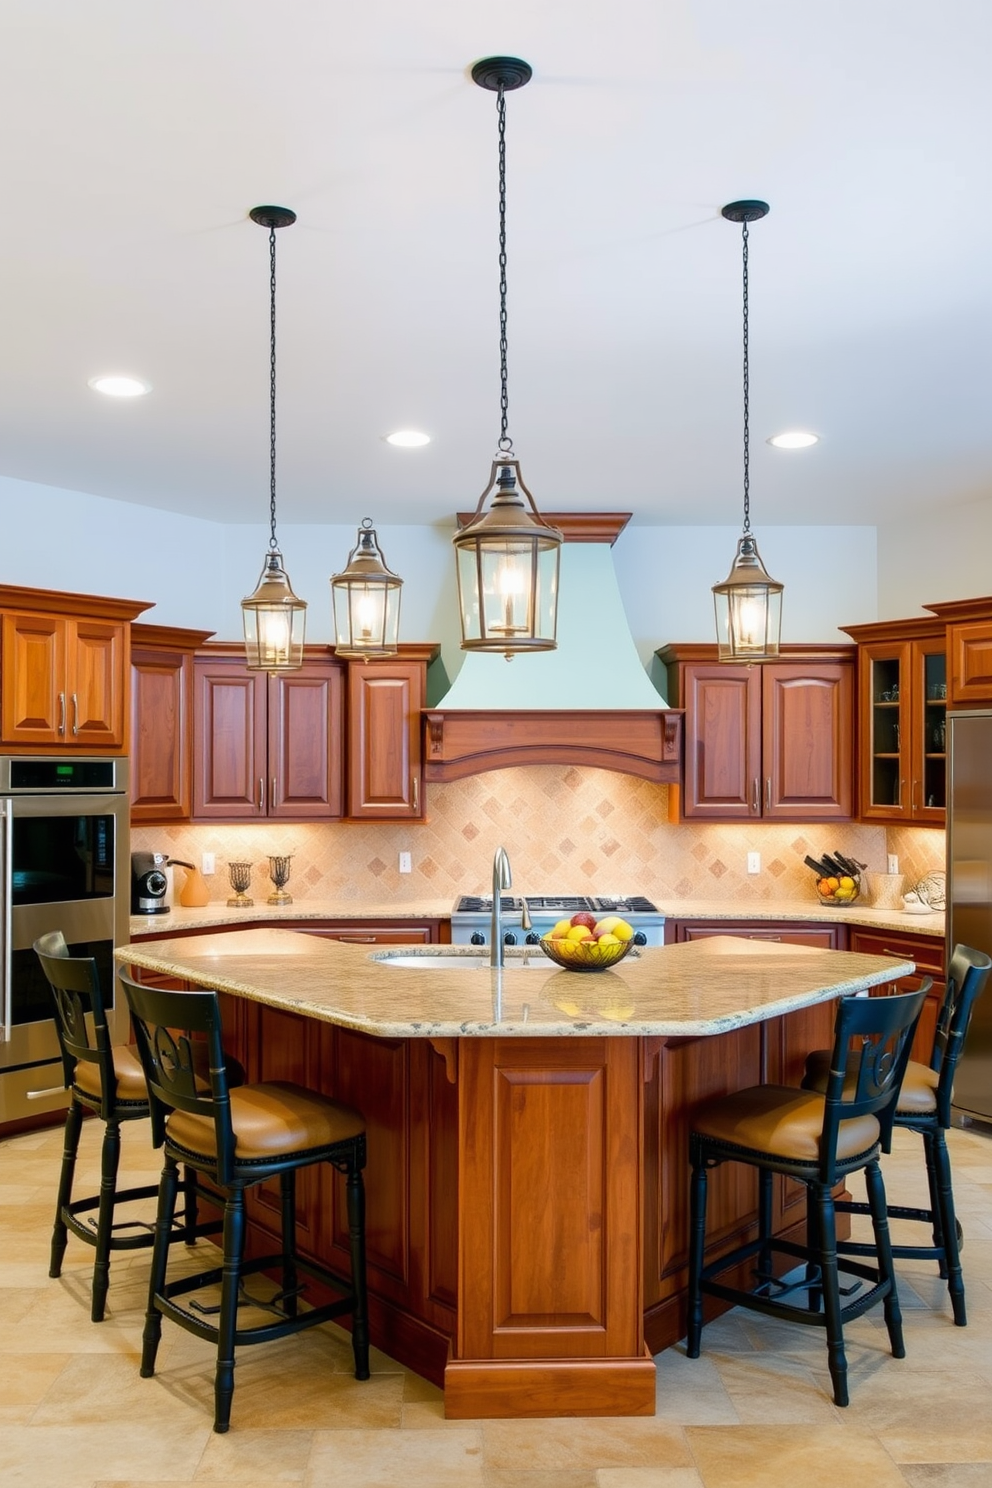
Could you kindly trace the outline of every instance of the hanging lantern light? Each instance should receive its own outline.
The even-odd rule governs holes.
[[[470,522],[454,536],[463,650],[503,653],[510,660],[515,653],[556,649],[559,560],[562,534],[542,518],[523,480],[508,432],[507,355],[505,93],[527,84],[533,72],[528,64],[518,58],[494,57],[477,62],[471,70],[474,83],[496,93],[499,147],[499,258],[501,405],[501,432],[489,479]],[[485,512],[485,502],[492,495],[492,506]]]
[[[270,277],[270,535],[269,548],[256,590],[241,602],[247,666],[249,670],[266,671],[274,675],[300,668],[303,658],[306,603],[295,595],[284,567],[276,536],[276,264],[275,231],[296,222],[296,214],[288,208],[261,205],[250,211],[251,220],[269,229]]]
[[[769,205],[760,201],[738,201],[723,207],[722,214],[727,220],[742,224],[743,258],[743,431],[744,473],[743,530],[729,575],[724,582],[713,587],[715,605],[719,660],[756,662],[774,659],[779,655],[783,585],[772,579],[764,568],[750,527],[749,472],[749,375],[748,224],[767,216]]]
[[[366,517],[358,531],[358,543],[349,555],[346,570],[331,577],[331,582],[337,654],[348,657],[390,657],[397,653],[401,579],[386,566],[371,519]]]

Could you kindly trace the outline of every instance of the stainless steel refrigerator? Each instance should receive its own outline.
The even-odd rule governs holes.
[[[992,955],[992,711],[947,713],[948,790],[947,807],[947,931],[949,951],[957,943],[963,943]],[[956,1073],[953,1102],[956,1112],[992,1123],[992,991],[988,986],[976,1004],[964,1053]]]

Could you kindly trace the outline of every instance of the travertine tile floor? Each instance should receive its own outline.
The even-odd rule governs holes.
[[[303,1485],[309,1488],[768,1488],[992,1488],[992,1140],[973,1131],[951,1133],[957,1204],[967,1237],[964,1258],[970,1326],[955,1329],[935,1266],[900,1263],[908,1357],[893,1361],[879,1313],[847,1329],[853,1403],[843,1412],[831,1404],[821,1332],[779,1325],[739,1310],[706,1327],[701,1360],[689,1362],[679,1346],[658,1357],[658,1405],[654,1419],[591,1419],[521,1422],[444,1422],[440,1392],[383,1355],[374,1355],[372,1380],[355,1382],[347,1337],[331,1326],[240,1354],[231,1433],[221,1438],[211,1432],[212,1359],[209,1347],[165,1322],[158,1375],[148,1382],[137,1375],[148,1252],[114,1260],[107,1320],[94,1326],[87,1315],[92,1251],[71,1239],[62,1279],[47,1278],[51,1215],[61,1144],[58,1129],[0,1142],[0,1485],[7,1488],[126,1488],[130,1485]],[[918,1141],[899,1133],[885,1169],[890,1196],[923,1203],[925,1191]],[[158,1170],[144,1123],[125,1129],[123,1176],[129,1183],[154,1179]],[[86,1123],[80,1180],[95,1187],[100,1123]]]

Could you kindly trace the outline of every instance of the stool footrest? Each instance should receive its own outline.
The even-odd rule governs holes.
[[[262,1343],[330,1320],[354,1310],[355,1298],[351,1285],[324,1267],[296,1257],[294,1263],[296,1269],[344,1294],[337,1300],[293,1315],[279,1313],[280,1321],[235,1329],[234,1345]],[[173,1299],[220,1283],[224,1274],[222,1265],[168,1283],[153,1297],[157,1311],[179,1323],[204,1340],[216,1342],[219,1326],[206,1320],[208,1310],[195,1302],[183,1307]],[[282,1267],[283,1254],[277,1253],[243,1262],[240,1277]],[[275,1298],[259,1302],[247,1296],[239,1283],[239,1305],[253,1305],[271,1312]],[[284,1292],[276,1295],[286,1297]]]
[[[699,1278],[700,1289],[703,1293],[784,1319],[821,1327],[826,1326],[825,1313],[819,1309],[795,1307],[767,1292],[768,1273],[759,1273],[759,1287],[752,1290],[726,1285],[713,1279],[720,1274],[749,1260],[756,1255],[783,1254],[807,1264],[811,1259],[805,1246],[780,1239],[759,1239],[738,1247],[702,1268]],[[892,1291],[890,1285],[880,1277],[878,1270],[838,1254],[838,1271],[869,1284],[841,1308],[841,1317],[844,1322],[860,1316]],[[788,1293],[798,1290],[823,1291],[819,1274],[786,1285]],[[854,1289],[845,1289],[842,1294],[849,1297]]]

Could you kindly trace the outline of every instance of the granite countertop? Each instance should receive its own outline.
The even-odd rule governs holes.
[[[556,967],[539,950],[508,948],[504,972],[489,969],[487,956],[474,947],[444,947],[442,956],[453,965],[438,967],[438,947],[411,947],[377,951],[282,930],[258,929],[147,943],[118,949],[116,960],[377,1036],[443,1038],[474,1036],[682,1036],[717,1034],[910,974],[912,961],[725,937],[632,952],[614,970],[579,975]],[[396,956],[426,960],[425,970],[382,964]]]
[[[200,908],[177,907],[166,915],[133,915],[130,920],[130,936],[179,934],[192,929],[205,929],[263,921],[274,923],[305,920],[414,920],[451,918],[452,900],[355,902],[303,899],[285,908],[269,907],[262,898],[250,909],[231,909],[223,900]],[[940,912],[922,915],[861,905],[842,908],[825,907],[816,900],[764,900],[745,903],[707,900],[656,900],[659,909],[670,919],[789,920],[848,924],[944,938],[944,914]]]

